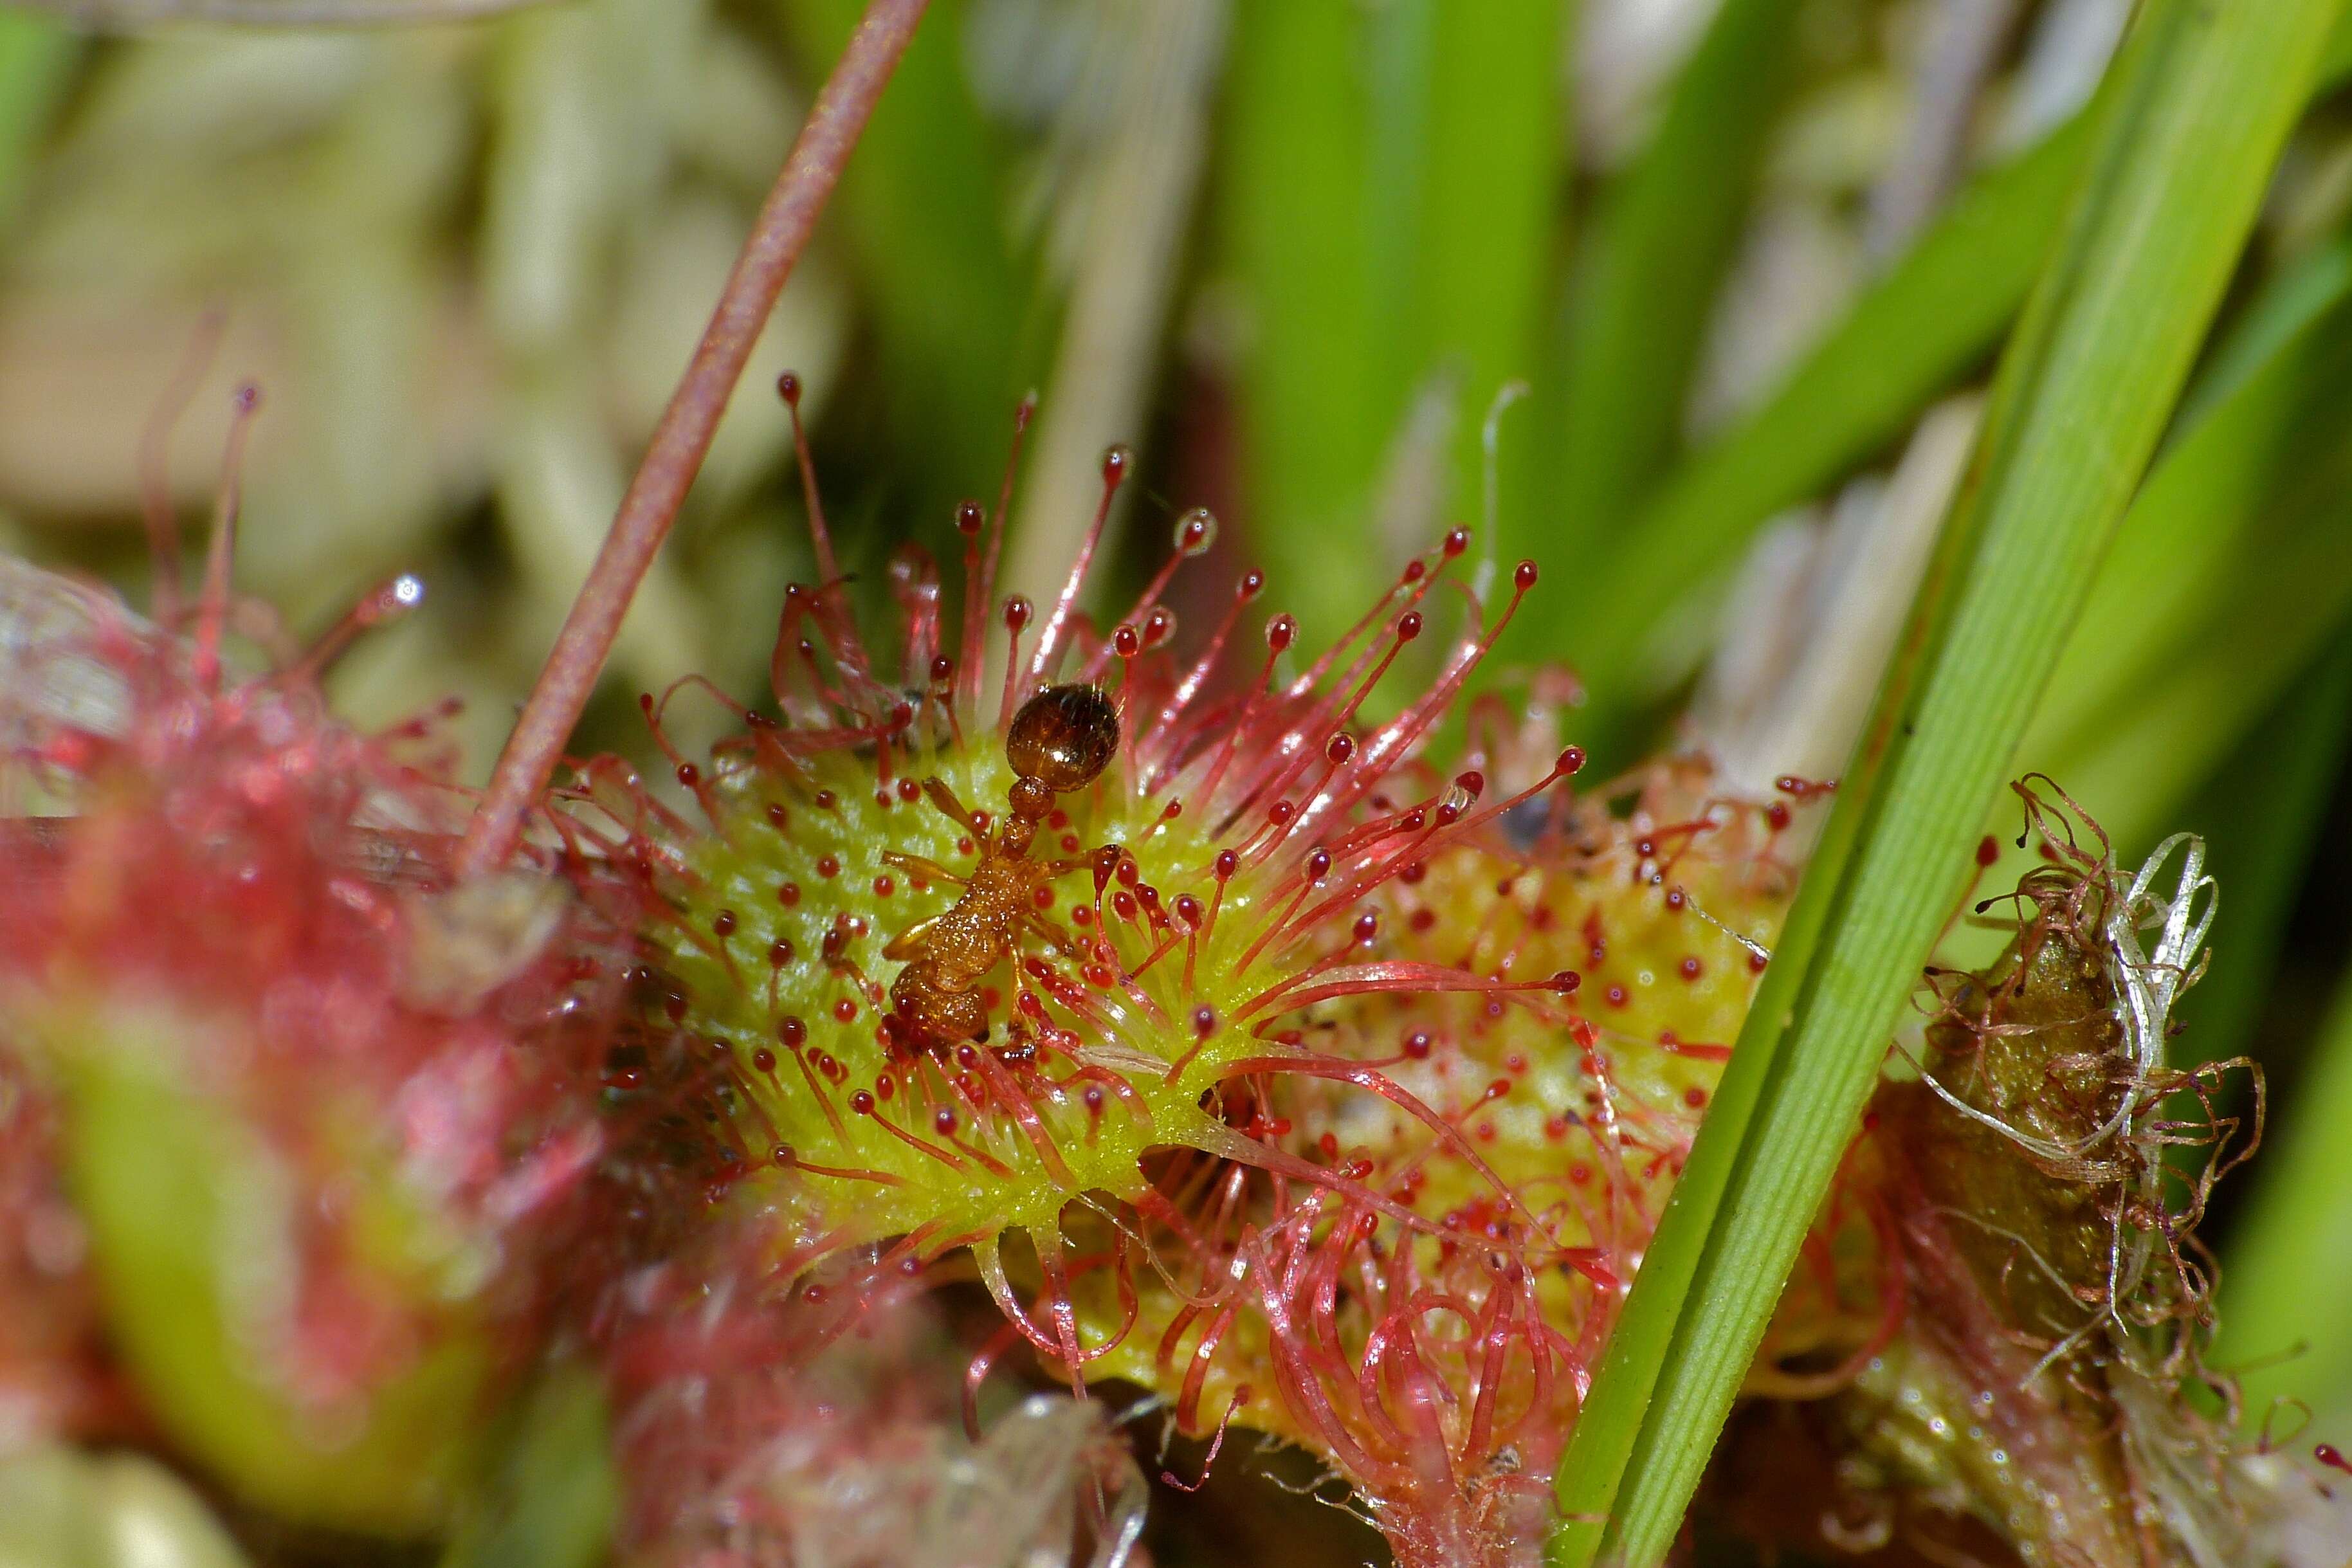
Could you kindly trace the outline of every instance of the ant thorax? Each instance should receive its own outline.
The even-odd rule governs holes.
[[[1083,790],[1098,777],[1118,748],[1118,712],[1108,697],[1089,685],[1048,688],[1025,702],[1008,730],[1004,754],[1015,775],[1006,792],[1007,814],[994,836],[988,836],[941,780],[927,780],[923,791],[946,817],[971,826],[981,856],[956,903],[940,916],[906,930],[885,948],[885,955],[907,960],[890,989],[892,1026],[903,1046],[938,1050],[987,1036],[989,1008],[974,988],[1013,948],[1024,927],[1050,939],[1058,936],[1040,914],[1036,895],[1055,878],[1080,868],[1072,859],[1040,860],[1031,854],[1038,826],[1053,814],[1057,795]]]

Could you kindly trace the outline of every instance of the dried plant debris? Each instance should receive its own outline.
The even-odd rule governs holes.
[[[963,1358],[929,1303],[926,1279],[873,1254],[839,1262],[781,1295],[756,1262],[773,1248],[756,1223],[718,1226],[685,1255],[644,1270],[620,1295],[603,1356],[613,1395],[613,1449],[623,1478],[619,1561],[634,1564],[830,1564],[844,1568],[1121,1568],[1134,1560],[1144,1521],[1145,1482],[1109,1405],[1061,1394],[1029,1394],[986,1423],[957,1420],[953,1396]]]
[[[1790,1404],[1752,1407],[1736,1426],[1717,1467],[1717,1491],[1754,1532],[1873,1562],[2008,1561],[2079,1568],[2303,1562],[2282,1543],[2326,1506],[2318,1482],[2242,1430],[2233,1383],[2203,1359],[2214,1325],[2212,1262],[2196,1235],[2216,1182],[2253,1152],[2263,1123],[2260,1073],[2242,1059],[2178,1068],[2166,1064],[2175,1000],[2200,974],[2217,895],[2194,837],[2167,839],[2135,873],[2119,869],[2101,832],[2053,785],[2017,786],[2042,861],[2011,894],[1978,906],[2014,932],[2003,955],[1982,973],[1931,971],[1926,1024],[1901,1045],[1913,1074],[1892,1074],[1874,1103],[1751,1381],[1751,1392]],[[2244,1111],[2222,1089],[2233,1074],[2252,1080]],[[1790,1478],[1810,1468],[1818,1485],[1797,1490]]]

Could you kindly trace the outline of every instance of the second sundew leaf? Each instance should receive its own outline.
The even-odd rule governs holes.
[[[1915,618],[1716,1102],[1635,1288],[1562,1472],[1563,1530],[1555,1561],[1590,1563],[1608,1531],[1615,1558],[1643,1568],[1664,1556],[1881,1062],[1887,1037],[1969,869],[1981,823],[2117,519],[2164,427],[2339,6],[2332,0],[2285,4],[2159,4],[2142,15],[2095,126],[2088,181],[2001,367],[1977,463],[1930,568]]]

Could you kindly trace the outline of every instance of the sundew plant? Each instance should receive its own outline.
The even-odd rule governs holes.
[[[0,1564],[1124,1568],[1149,1563],[2341,1568],[2351,1558],[2352,1010],[2344,885],[2352,699],[2352,16],[2333,0],[40,0],[0,23]]]

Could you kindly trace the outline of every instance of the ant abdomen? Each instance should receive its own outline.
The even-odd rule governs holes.
[[[890,989],[893,1011],[911,1032],[917,1044],[942,1045],[982,1038],[988,1034],[988,1012],[979,990],[970,987],[950,989],[931,965],[919,959],[907,964]]]
[[[1018,778],[1036,780],[1053,794],[1069,793],[1085,787],[1099,775],[1116,753],[1121,739],[1118,711],[1108,695],[1091,685],[1069,684],[1048,688],[1028,700],[1015,716],[1005,739],[1007,760]]]

